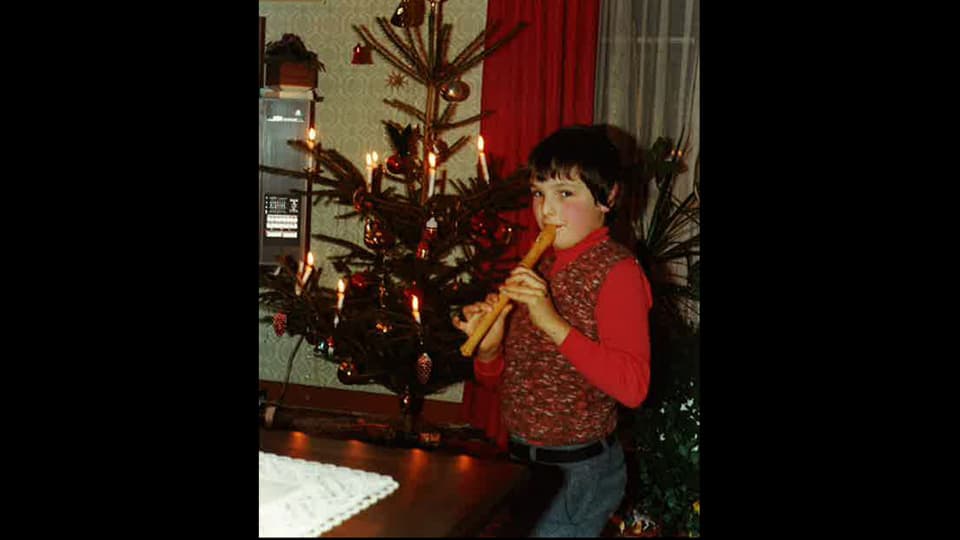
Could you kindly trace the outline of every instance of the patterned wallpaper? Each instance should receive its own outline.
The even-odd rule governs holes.
[[[283,1],[276,0],[259,2],[259,14],[266,17],[266,42],[277,40],[285,33],[297,34],[325,65],[327,71],[319,73],[318,92],[325,98],[316,107],[316,128],[323,145],[338,150],[362,169],[364,153],[375,150],[382,156],[388,155],[390,147],[382,125],[382,120],[394,120],[405,125],[415,120],[381,102],[385,98],[395,98],[423,107],[426,93],[420,85],[408,78],[406,84],[398,89],[387,87],[387,76],[396,69],[375,54],[373,65],[354,65],[350,63],[353,48],[360,40],[350,25],[365,25],[379,38],[383,36],[374,19],[378,16],[391,17],[400,0],[339,0]],[[444,4],[444,22],[453,25],[450,49],[452,57],[484,28],[486,21],[487,0],[447,0]],[[294,361],[290,381],[299,384],[390,394],[388,390],[375,385],[344,386],[336,379],[336,365],[315,358],[305,341]],[[285,378],[287,361],[296,341],[288,336],[276,337],[270,325],[260,325],[259,373],[262,380],[281,381]],[[362,224],[358,219],[336,220],[334,216],[344,211],[344,206],[316,206],[312,215],[313,233],[321,232],[362,244]],[[463,79],[470,87],[470,97],[458,107],[456,119],[462,119],[480,112],[482,64],[466,74]],[[476,155],[469,145],[446,163],[449,178],[464,178],[475,174]],[[342,249],[314,241],[311,247],[315,256],[323,263],[321,286],[335,287],[337,276],[326,258]],[[431,395],[430,399],[457,402],[462,401],[462,385],[454,385],[442,393]],[[446,141],[452,142],[462,135],[469,135],[474,143],[480,126],[476,123],[447,133]]]

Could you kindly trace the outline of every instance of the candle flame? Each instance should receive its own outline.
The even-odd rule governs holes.
[[[314,257],[312,254],[312,252],[308,252],[307,259],[307,263],[309,266],[313,266],[314,262]]]
[[[378,164],[379,157],[376,151],[375,150],[372,154],[372,162],[376,164],[377,162]]]
[[[420,311],[419,310],[419,301],[417,296],[416,295],[412,295],[412,308],[414,312]]]
[[[368,154],[365,154],[365,158],[367,167],[371,167],[372,165],[372,161],[370,153],[366,153]]]
[[[478,135],[478,141],[477,143],[478,151],[482,153],[484,152],[485,145],[483,136],[482,135]]]
[[[345,292],[345,283],[342,277],[338,281],[338,292],[341,294]]]
[[[311,127],[308,132],[308,138],[311,142],[315,141],[317,137],[315,128]]]
[[[431,152],[428,153],[428,157],[429,167],[431,168],[435,168],[436,166],[436,156]]]

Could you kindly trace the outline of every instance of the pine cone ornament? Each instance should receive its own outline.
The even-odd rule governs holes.
[[[416,365],[416,372],[418,380],[422,384],[426,384],[430,376],[432,368],[432,360],[427,353],[423,353],[418,359]]]
[[[273,326],[275,333],[278,337],[283,336],[286,330],[287,320],[286,314],[282,313],[277,313],[273,319]]]

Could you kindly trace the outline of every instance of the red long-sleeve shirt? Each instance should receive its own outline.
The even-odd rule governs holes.
[[[591,384],[628,407],[638,407],[646,396],[649,387],[650,371],[650,353],[648,315],[652,299],[648,280],[635,260],[625,259],[614,266],[601,286],[595,310],[599,341],[593,341],[575,328],[571,329],[558,350]],[[555,251],[556,259],[546,277],[552,277],[588,249],[609,237],[605,227],[593,232],[578,244],[568,249]],[[474,366],[477,383],[497,391],[504,368],[504,360],[501,352],[493,361],[485,363],[475,360]]]

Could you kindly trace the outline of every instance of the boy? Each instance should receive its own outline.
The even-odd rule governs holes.
[[[623,451],[615,436],[618,403],[637,408],[647,395],[650,374],[648,324],[651,296],[648,282],[630,250],[609,239],[607,228],[618,193],[619,153],[599,126],[575,126],[559,130],[540,143],[530,154],[532,207],[538,227],[550,224],[558,226],[554,242],[535,269],[516,267],[498,291],[512,300],[479,345],[473,361],[477,382],[500,393],[503,420],[510,433],[509,450],[513,458],[532,463],[538,469],[548,468],[562,476],[561,486],[537,521],[531,536],[598,536],[625,493],[626,473]],[[455,315],[453,324],[469,336],[479,319],[495,305],[499,295],[491,294],[482,302],[463,307],[464,320]],[[518,312],[505,322],[515,305]]]

